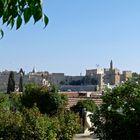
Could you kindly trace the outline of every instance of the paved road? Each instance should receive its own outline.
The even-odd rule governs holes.
[[[100,140],[98,139],[97,139],[92,136],[84,134],[76,134],[73,139],[74,140]]]

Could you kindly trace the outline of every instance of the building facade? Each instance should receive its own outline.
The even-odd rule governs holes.
[[[109,68],[99,68],[86,70],[86,74],[83,76],[72,76],[66,75],[63,73],[50,73],[47,71],[36,72],[36,70],[34,69],[30,72],[26,74],[25,73],[21,68],[19,72],[14,72],[15,78],[16,87],[18,90],[19,83],[19,79],[21,75],[22,72],[23,76],[23,84],[34,83],[45,86],[49,86],[51,84],[57,85],[59,88],[59,89],[63,89],[67,87],[67,89],[70,88],[71,91],[73,86],[74,91],[77,87],[77,89],[85,89],[91,87],[96,90],[103,90],[106,86],[107,85],[115,86],[121,84],[119,83],[124,82],[126,81],[133,76],[131,71],[124,71],[121,73],[119,69],[113,67],[113,61],[111,60]],[[6,91],[7,89],[8,78],[9,76],[10,71],[5,70],[5,71],[0,72],[0,91]]]

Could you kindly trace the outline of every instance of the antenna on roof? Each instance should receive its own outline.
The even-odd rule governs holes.
[[[99,66],[99,64],[96,64],[97,69]]]

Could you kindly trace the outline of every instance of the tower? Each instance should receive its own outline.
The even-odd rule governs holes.
[[[35,73],[36,71],[35,67],[34,69],[33,67],[32,73]]]
[[[22,68],[21,68],[19,72],[20,75],[24,76],[25,73]]]
[[[110,70],[113,70],[113,61],[111,59],[110,66]]]

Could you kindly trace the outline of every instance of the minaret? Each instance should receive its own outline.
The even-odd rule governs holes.
[[[110,66],[110,70],[113,70],[113,61],[111,59]]]

